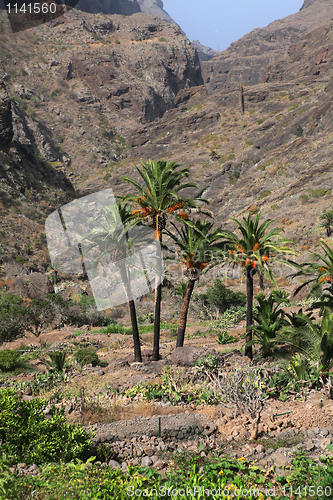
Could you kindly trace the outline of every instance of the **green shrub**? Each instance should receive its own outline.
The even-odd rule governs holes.
[[[232,174],[229,175],[229,183],[232,185],[234,185],[240,177],[240,172],[239,170],[235,170]]]
[[[17,361],[19,357],[19,353],[15,350],[6,349],[0,351],[0,370],[3,372],[10,371],[15,368]]]
[[[246,306],[232,306],[226,310],[221,316],[218,320],[214,321],[211,325],[212,329],[219,329],[224,330],[236,324],[245,319],[246,315]]]
[[[304,204],[307,203],[309,199],[309,196],[305,194],[303,194],[299,196],[299,199],[303,205]]]
[[[271,191],[269,190],[265,190],[261,192],[258,199],[260,200],[270,195],[271,193]]]
[[[279,210],[280,208],[277,204],[273,204],[272,206],[271,204],[271,209],[274,210]]]
[[[245,144],[249,146],[252,146],[253,144],[254,143],[250,140],[246,140]]]
[[[58,409],[53,406],[49,417],[47,420],[43,412],[47,402],[40,399],[35,399],[28,401],[23,400],[17,395],[17,391],[12,389],[0,389],[0,437],[2,441],[1,452],[11,457],[12,463],[25,462],[23,463],[42,465],[50,462],[69,461],[81,456],[83,452],[87,450],[90,444],[90,435],[79,425],[67,424],[63,409]]]
[[[147,323],[152,324],[154,321],[154,313],[152,312],[148,312],[150,313],[140,315],[137,320],[139,324]]]
[[[212,308],[216,308],[221,314],[231,307],[237,305],[244,306],[246,303],[246,295],[241,292],[235,292],[230,289],[228,289],[220,279],[215,279],[213,286],[208,289],[206,293],[198,294],[195,299],[206,311]]]
[[[319,198],[325,195],[325,191],[326,192],[324,188],[317,188],[311,192],[311,196],[315,198]]]
[[[74,354],[74,356],[75,360],[79,363],[81,367],[88,364],[93,364],[91,365],[95,367],[100,365],[101,362],[96,352],[91,348],[82,348],[77,350]]]
[[[0,293],[0,343],[14,340],[19,337],[23,336],[25,329],[25,314],[24,316],[25,309],[23,306],[23,298],[9,292],[4,293]]]
[[[26,259],[23,256],[19,255],[15,258],[15,260],[16,262],[22,265],[24,265],[26,263]]]

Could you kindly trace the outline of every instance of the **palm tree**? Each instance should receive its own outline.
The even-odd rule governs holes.
[[[320,299],[312,305],[311,309],[318,308],[322,310],[326,306],[333,311],[333,248],[323,241],[321,241],[320,245],[324,252],[323,255],[316,252],[312,252],[312,255],[317,262],[307,262],[300,265],[300,270],[293,277],[308,275],[312,276],[308,280],[298,287],[294,293],[295,296],[303,287],[312,283],[312,287],[310,291],[309,295],[313,294],[317,295],[320,294]]]
[[[312,316],[298,313],[299,321],[297,326],[290,325],[283,328],[279,335],[281,341],[293,346],[304,352],[311,361],[317,364],[317,370],[320,366],[323,372],[328,372],[333,365],[333,313],[330,313],[329,309],[325,306],[321,323],[315,323]]]
[[[186,218],[189,216],[184,212],[179,211],[189,208],[197,208],[196,198],[190,197],[180,197],[179,192],[186,188],[199,188],[198,184],[187,181],[190,171],[186,168],[178,170],[179,166],[176,162],[168,162],[163,160],[153,161],[149,160],[148,162],[141,162],[142,168],[135,167],[144,184],[141,184],[132,178],[126,177],[122,177],[121,179],[131,184],[135,189],[137,193],[128,195],[122,198],[127,202],[140,207],[133,211],[133,215],[137,217],[137,223],[141,223],[146,220],[153,224],[155,231],[154,236],[156,240],[162,243],[162,233],[165,228],[168,216],[177,213],[182,217]],[[162,284],[161,279],[162,274],[161,259],[159,259],[156,266],[154,328],[153,352],[152,360],[157,361],[159,357],[160,321]]]
[[[320,216],[320,220],[322,220],[321,227],[323,227],[326,229],[327,237],[329,237],[332,233],[333,232],[331,228],[331,227],[333,224],[333,209],[332,209],[322,212],[324,213]]]
[[[171,223],[175,232],[166,231],[180,250],[182,255],[182,259],[186,268],[184,273],[188,280],[186,291],[183,300],[178,329],[176,347],[183,347],[189,305],[195,282],[199,280],[200,274],[204,269],[206,271],[218,263],[218,257],[220,257],[223,247],[220,241],[223,236],[220,229],[213,229],[214,222],[184,220],[181,229],[178,225]]]
[[[97,259],[95,259],[94,266],[97,266],[104,257],[110,257],[118,265],[127,298],[130,314],[134,346],[134,362],[142,362],[140,342],[135,303],[132,297],[129,271],[126,267],[125,263],[125,259],[131,247],[129,240],[128,233],[124,230],[130,223],[133,219],[132,211],[127,204],[122,204],[118,201],[110,206],[103,207],[103,211],[101,216],[93,221],[98,225],[87,235],[83,237],[91,242],[85,246],[85,254],[97,247],[101,250]],[[122,225],[115,225],[116,221],[119,221],[119,214]]]
[[[225,239],[226,249],[226,254],[233,265],[241,265],[246,278],[247,286],[247,305],[246,338],[245,355],[252,359],[252,332],[251,327],[253,323],[253,295],[254,275],[258,275],[261,288],[263,288],[263,278],[265,275],[276,285],[273,273],[272,266],[272,262],[279,262],[293,267],[297,264],[285,258],[280,254],[288,254],[297,255],[297,252],[291,249],[288,245],[293,244],[293,240],[288,240],[279,236],[283,229],[281,228],[275,228],[268,231],[269,226],[275,221],[268,219],[259,225],[261,213],[258,213],[253,221],[250,213],[248,218],[243,217],[243,222],[236,219],[232,218],[236,223],[241,234],[240,238],[232,231],[224,230],[223,235]]]

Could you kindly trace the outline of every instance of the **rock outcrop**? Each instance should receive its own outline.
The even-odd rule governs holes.
[[[11,141],[13,137],[12,115],[11,106],[11,101],[7,93],[4,83],[0,83],[0,147],[8,145]]]

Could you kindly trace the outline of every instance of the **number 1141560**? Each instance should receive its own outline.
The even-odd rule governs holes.
[[[10,3],[5,5],[8,11],[8,14],[20,13],[37,14],[41,13],[46,14],[50,13],[55,14],[57,10],[57,3],[24,3],[20,6],[16,3],[12,5]]]

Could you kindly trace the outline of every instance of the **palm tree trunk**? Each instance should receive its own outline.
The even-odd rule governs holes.
[[[127,272],[124,264],[120,265],[120,272],[124,287],[128,303],[130,314],[134,347],[134,362],[142,362],[142,359],[140,341],[137,319],[135,303],[133,299],[132,300],[132,295],[129,281]]]
[[[249,265],[246,270],[247,288],[247,305],[246,328],[246,344],[252,340],[252,331],[248,329],[253,323],[253,273],[252,275],[253,269]],[[245,345],[245,356],[248,356],[252,360],[253,353],[252,350],[252,345]]]
[[[154,322],[154,329],[153,348],[152,361],[158,361],[160,358],[159,350],[160,334],[160,318],[161,310],[162,288],[161,278],[162,272],[161,266],[162,264],[161,260],[158,256],[156,261],[155,294],[155,299]],[[159,219],[159,215],[157,213],[156,218],[156,233],[158,237],[159,242],[162,243],[162,231],[159,231],[158,223]]]
[[[130,300],[128,303],[130,312],[130,316],[131,320],[132,330],[134,346],[134,362],[142,362],[142,357],[141,350],[139,333],[137,319],[135,304],[134,300]]]
[[[177,338],[176,347],[183,347],[188,312],[191,295],[195,284],[195,280],[189,280],[187,286],[187,287],[183,301],[177,334]]]

